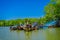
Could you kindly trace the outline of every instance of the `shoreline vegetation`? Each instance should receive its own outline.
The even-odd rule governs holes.
[[[32,24],[37,23],[39,25],[43,24],[43,25],[47,23],[48,22],[53,21],[54,20],[50,20],[50,21],[44,17],[42,18],[28,18],[22,19],[10,20],[0,20],[0,26],[9,26],[13,25],[16,26],[14,25],[25,24]]]

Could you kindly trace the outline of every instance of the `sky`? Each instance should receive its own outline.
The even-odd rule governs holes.
[[[38,18],[44,16],[45,12],[44,11],[44,7],[51,1],[49,0],[0,0],[0,20],[6,19],[7,20],[15,19],[20,18]]]

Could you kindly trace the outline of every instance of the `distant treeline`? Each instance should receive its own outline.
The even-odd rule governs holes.
[[[24,18],[24,19],[15,19],[15,20],[0,20],[0,26],[11,26],[11,25],[26,24],[28,22],[29,24],[33,24],[34,22],[37,22],[38,24],[44,24],[50,21],[52,21],[52,20],[50,20],[51,18],[48,20],[48,18],[47,17],[42,17],[42,18]],[[53,18],[52,19],[53,19]]]

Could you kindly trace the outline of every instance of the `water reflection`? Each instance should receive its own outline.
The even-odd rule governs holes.
[[[29,32],[18,30],[9,30],[9,28],[0,28],[0,39],[3,40],[60,40],[60,28],[54,28],[44,29],[36,30]]]
[[[32,32],[25,32],[25,37],[26,39],[24,40],[31,40],[31,38]]]
[[[34,31],[27,32],[27,31],[20,31],[20,30],[15,30],[15,31],[11,30],[10,31],[13,34],[14,37],[14,34],[16,35],[15,37],[17,37],[17,40],[34,40],[35,39],[36,40],[36,38],[38,37],[38,30],[34,30]],[[15,33],[13,34],[13,33]]]

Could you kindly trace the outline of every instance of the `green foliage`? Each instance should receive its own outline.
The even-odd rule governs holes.
[[[48,15],[47,19],[50,20],[51,19],[51,20],[58,19],[60,18],[60,0],[51,0],[51,1],[46,7],[45,5],[45,9],[46,15]],[[49,18],[50,18],[50,19],[49,19]]]
[[[41,24],[45,24],[46,22],[46,18],[44,17],[40,18],[39,17],[38,23]]]
[[[15,25],[24,24],[28,22],[30,24],[35,23],[33,22],[37,22],[37,19],[35,18],[24,18],[26,19],[22,19],[10,20],[0,20],[0,26],[8,26]]]

